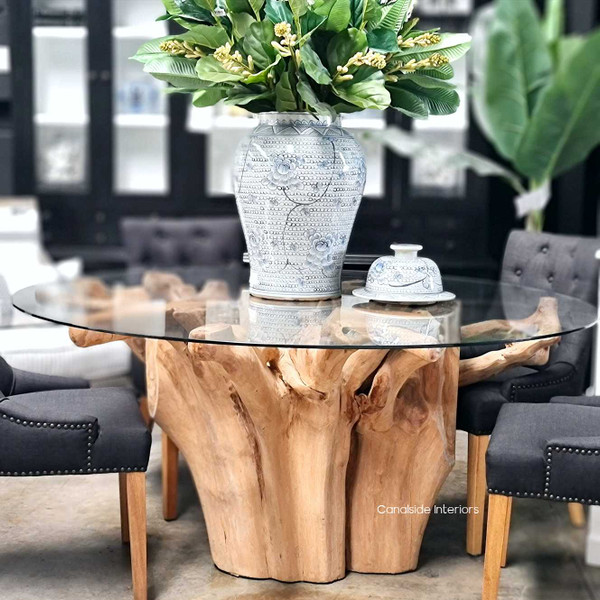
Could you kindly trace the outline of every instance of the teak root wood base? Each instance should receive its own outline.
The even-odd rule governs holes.
[[[347,570],[376,573],[399,573],[416,569],[423,534],[429,517],[426,511],[399,515],[398,507],[431,507],[454,462],[456,401],[459,382],[459,353],[457,349],[286,349],[145,340],[72,329],[71,338],[82,347],[123,338],[147,365],[148,411],[185,457],[193,476],[205,517],[213,561],[220,569],[235,575],[291,581],[330,582],[344,577]],[[517,345],[460,363],[460,384],[473,383],[521,362],[543,362],[556,338]],[[538,327],[555,320],[556,307],[554,299],[543,299],[531,319]],[[514,328],[514,322],[479,323],[479,328]],[[183,311],[193,324],[204,320],[195,300],[193,314]],[[209,329],[197,326],[188,337],[202,340]],[[167,286],[168,297],[173,301],[173,287]]]
[[[194,478],[206,522],[213,560],[220,569],[235,575],[291,581],[331,582],[344,577],[347,571],[395,573],[415,570],[428,514],[388,514],[381,507],[431,506],[454,463],[455,420],[459,357],[457,349],[355,350],[276,349],[146,340],[149,413],[183,454]],[[79,345],[101,343],[101,336],[73,329],[71,335]],[[137,341],[126,339],[141,356]],[[202,337],[201,327],[193,334]]]

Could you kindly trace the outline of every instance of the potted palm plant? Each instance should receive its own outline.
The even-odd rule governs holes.
[[[159,18],[174,21],[182,27],[181,33],[144,43],[134,58],[145,64],[144,70],[172,87],[171,91],[191,94],[193,105],[201,107],[223,102],[260,114],[257,128],[239,147],[234,162],[234,189],[250,256],[250,292],[257,296],[279,299],[321,299],[340,296],[340,276],[346,248],[365,184],[365,159],[360,145],[340,124],[339,115],[360,110],[393,108],[413,117],[453,113],[460,101],[452,83],[453,71],[451,63],[469,50],[469,35],[440,33],[437,29],[418,30],[418,19],[411,17],[413,0],[162,0],[167,12]]]
[[[482,131],[508,166],[469,151],[449,152],[444,148],[422,143],[411,135],[393,127],[379,135],[377,139],[406,158],[434,156],[448,167],[471,169],[482,176],[496,176],[505,180],[514,190],[517,216],[524,219],[527,230],[538,231],[543,229],[545,208],[550,200],[552,181],[586,159],[600,142],[600,30],[584,35],[564,35],[564,0],[547,0],[544,16],[539,15],[533,0],[497,0],[483,8],[475,15],[473,30],[473,50],[470,55],[472,81],[471,96],[474,113]]]

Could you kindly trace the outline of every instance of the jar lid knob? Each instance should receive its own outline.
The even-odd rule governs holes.
[[[423,246],[416,244],[407,244],[393,243],[390,247],[394,252],[396,258],[416,257],[419,251],[423,250]]]

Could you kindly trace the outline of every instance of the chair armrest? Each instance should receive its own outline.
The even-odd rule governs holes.
[[[551,403],[567,404],[584,406],[588,406],[600,408],[600,396],[583,396],[561,396],[555,397],[550,400]]]
[[[557,362],[542,370],[509,380],[503,385],[503,394],[512,402],[520,402],[541,403],[549,402],[551,398],[560,395],[573,395],[582,391],[577,389],[577,371],[572,364],[564,362]]]
[[[10,395],[19,395],[43,391],[71,389],[86,389],[90,387],[89,381],[81,378],[52,376],[29,372],[18,369],[13,369],[13,388]]]
[[[28,406],[25,400],[28,396],[19,396],[19,402],[12,397],[0,401],[0,475],[34,475],[80,473],[91,472],[91,463],[94,444],[98,436],[99,428],[97,418],[74,410],[69,409],[57,410],[38,405],[34,408]]]
[[[546,446],[546,485],[545,492],[550,499],[591,504],[600,502],[600,436],[592,437],[578,437],[556,438],[549,441]]]

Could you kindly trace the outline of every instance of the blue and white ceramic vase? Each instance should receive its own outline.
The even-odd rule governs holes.
[[[361,147],[351,134],[342,128],[339,121],[307,113],[261,113],[257,128],[239,145],[234,164],[234,189],[250,258],[250,294],[269,299],[308,300],[333,298],[341,296],[341,272],[351,231],[364,189],[366,174],[365,158]]]

